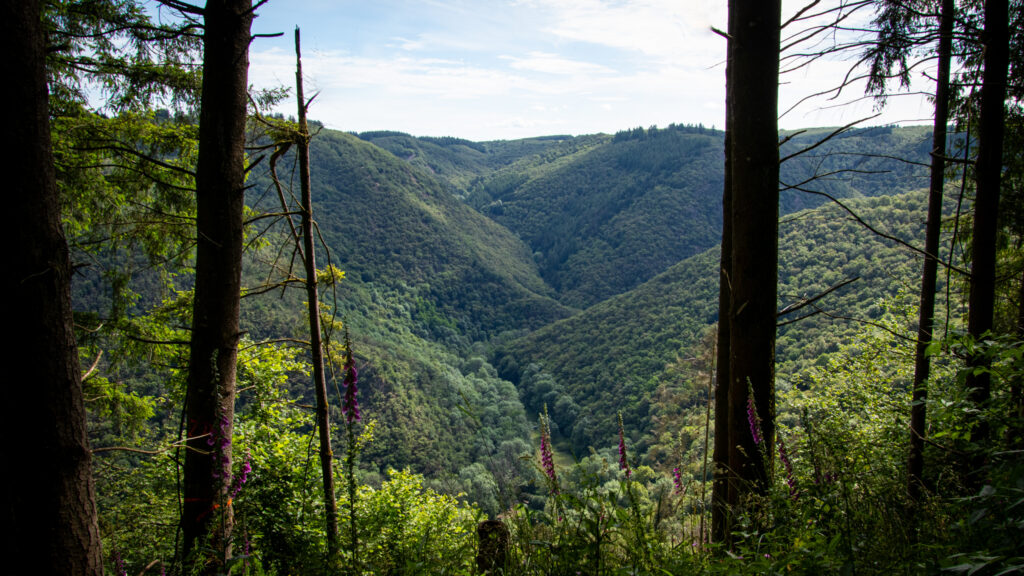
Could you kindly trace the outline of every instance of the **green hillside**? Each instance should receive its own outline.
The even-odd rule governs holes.
[[[347,272],[339,309],[368,347],[363,353],[373,366],[369,388],[382,412],[396,415],[378,457],[380,462],[425,464],[438,458],[462,465],[467,452],[439,454],[435,448],[407,449],[421,431],[437,429],[446,414],[457,408],[468,376],[459,368],[466,358],[487,353],[478,343],[521,338],[499,349],[495,362],[503,377],[517,381],[529,413],[537,413],[546,402],[561,433],[581,447],[607,437],[617,410],[638,430],[648,431],[654,391],[672,373],[668,367],[677,357],[688,357],[717,316],[717,231],[720,227],[721,133],[695,127],[673,127],[576,138],[558,137],[506,142],[473,143],[456,139],[426,139],[390,132],[353,135],[324,130],[314,142],[313,186],[321,229],[337,265]],[[780,306],[815,294],[848,277],[862,277],[825,301],[840,316],[878,317],[878,297],[896,292],[894,277],[913,278],[917,271],[908,254],[863,230],[833,207],[785,216],[781,230]],[[887,148],[922,160],[927,130],[880,128],[854,131],[787,162],[783,180],[792,184],[823,175],[808,186],[842,198],[882,196],[923,184],[922,166],[893,160]],[[820,315],[779,330],[780,374],[793,373],[834,349],[856,324]],[[900,237],[915,238],[923,218],[923,199],[900,196],[853,203],[865,218]],[[824,198],[791,189],[783,195],[782,212],[823,203]],[[784,147],[783,155],[812,145],[830,131],[821,129],[794,136]],[[554,300],[592,306],[580,315]],[[569,255],[557,266],[548,255],[560,251]],[[496,379],[486,386],[507,391]]]
[[[437,339],[455,338],[447,343],[485,341],[503,332],[533,329],[570,313],[553,299],[554,293],[541,279],[527,247],[515,235],[451,197],[436,178],[351,135],[324,130],[313,142],[311,155],[314,160],[312,175],[316,214],[322,234],[333,253],[334,262],[348,274],[347,282],[355,294],[369,299],[374,292],[398,290],[415,318]]]
[[[610,298],[570,318],[556,322],[508,344],[498,352],[496,362],[505,377],[518,379],[526,406],[535,410],[544,402],[552,406],[564,395],[577,403],[575,420],[562,419],[558,424],[580,450],[591,443],[599,446],[615,435],[615,414],[620,410],[631,428],[650,432],[655,390],[668,379],[676,377],[673,366],[680,358],[692,357],[702,336],[717,319],[717,272],[719,256],[717,247],[689,258],[627,293]],[[820,306],[832,315],[871,320],[883,314],[881,300],[895,297],[902,287],[912,288],[920,263],[909,251],[864,229],[833,204],[788,216],[780,225],[779,307],[819,293],[846,278],[860,278],[822,301]],[[777,351],[780,375],[792,373],[833,351],[860,326],[858,322],[821,314],[780,328]],[[922,232],[925,201],[921,192],[849,201],[849,205],[864,219],[888,233],[915,242]],[[653,440],[648,437],[640,446],[648,446]]]
[[[666,128],[634,129],[611,136],[557,137],[508,142],[470,143],[453,139],[417,139],[404,134],[384,133],[361,135],[413,164],[426,167],[446,181],[450,190],[489,217],[516,233],[531,249],[543,279],[557,291],[562,303],[585,308],[613,295],[623,293],[680,261],[716,245],[720,237],[723,133],[698,126],[670,126]],[[782,181],[788,185],[803,185],[816,176],[812,188],[843,198],[894,194],[926,186],[927,170],[919,163],[926,161],[931,139],[926,128],[877,127],[848,131],[813,148],[833,130],[821,129],[785,134],[782,156],[814,147],[782,165]],[[782,191],[780,214],[821,205],[825,198],[794,190]]]
[[[436,176],[447,185],[452,193],[461,197],[477,187],[485,180],[490,180],[495,172],[501,170],[512,173],[522,173],[536,166],[547,164],[560,157],[572,154],[579,149],[607,139],[604,135],[584,136],[546,136],[504,141],[475,142],[451,137],[414,137],[406,133],[389,131],[359,132],[358,137],[387,151],[407,162]]]
[[[561,294],[563,301],[583,308],[624,291],[666,269],[669,265],[715,245],[720,222],[721,175],[714,167],[722,160],[721,132],[676,128],[643,132],[643,136],[620,135],[566,159],[561,165],[525,173],[526,181],[503,191],[493,186],[480,186],[469,198],[481,211],[519,234],[533,249],[543,277]]]
[[[360,364],[367,413],[380,421],[366,460],[377,471],[408,465],[436,477],[452,474],[480,475],[470,467],[499,453],[514,456],[526,449],[531,417],[547,403],[560,435],[579,447],[605,445],[618,410],[638,435],[640,452],[656,444],[654,421],[666,422],[664,383],[681,379],[677,360],[690,357],[717,315],[717,284],[721,133],[698,128],[676,127],[581,137],[555,137],[480,143],[451,139],[421,139],[398,133],[347,134],[324,129],[312,142],[314,211],[334,264],[346,272],[334,311],[350,328]],[[826,301],[839,315],[872,318],[882,313],[877,300],[917,273],[910,256],[863,231],[832,207],[786,216],[782,228],[781,304],[816,293],[849,276],[862,278]],[[779,331],[780,374],[794,373],[834,349],[856,325],[821,315]],[[274,291],[243,299],[243,326],[253,340],[304,337],[303,293]],[[787,163],[790,179],[831,172],[851,158],[834,150],[871,140],[877,151],[887,146],[919,155],[926,130],[880,128],[853,134]],[[834,173],[813,185],[839,197],[883,195],[915,184],[920,166],[863,156],[857,172]],[[900,196],[853,203],[864,216],[895,234],[913,239],[923,218],[921,198]],[[256,286],[275,275],[264,267],[269,258],[290,259],[277,228],[268,247],[247,263],[247,285]],[[266,177],[255,175],[250,196],[254,210],[277,211]],[[87,273],[78,279],[79,298],[104,309],[102,288]],[[292,397],[312,404],[306,375],[294,374],[288,384]],[[823,202],[820,197],[793,191],[786,193],[783,210]],[[803,146],[824,134],[820,131],[795,137],[786,149]],[[176,278],[177,287],[189,287],[187,271]],[[591,306],[581,313],[565,302]]]
[[[359,365],[365,414],[378,421],[377,431],[364,456],[376,471],[407,466],[437,479],[489,458],[502,447],[514,456],[527,449],[528,422],[515,388],[485,362],[480,342],[524,333],[570,314],[540,278],[528,249],[515,235],[462,203],[428,172],[350,134],[324,130],[313,141],[311,150],[314,209],[320,232],[330,249],[332,262],[347,273],[338,290],[337,314],[350,328]],[[242,315],[251,335],[265,339],[303,333],[303,295],[297,289],[283,296],[277,291],[246,299]],[[293,381],[293,389],[311,403],[312,399],[301,377]],[[266,193],[257,208],[272,210],[273,193]],[[252,282],[259,282],[258,264],[255,258],[248,271]],[[258,178],[254,190],[266,190],[270,182]],[[326,266],[326,253],[318,261]]]

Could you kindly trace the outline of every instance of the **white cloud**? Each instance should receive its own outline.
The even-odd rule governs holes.
[[[515,69],[542,72],[547,74],[580,76],[594,74],[606,74],[615,73],[612,69],[599,64],[563,58],[556,54],[534,51],[524,58],[509,56],[500,57],[511,62],[510,66]]]
[[[333,52],[322,52],[304,56],[303,68],[306,78],[321,90],[332,90],[342,93],[349,91],[370,89],[387,93],[462,99],[492,96],[509,90],[524,83],[521,79],[500,70],[477,67],[455,60],[402,56],[391,58],[372,58]],[[278,49],[252,53],[252,83],[265,85],[286,77],[285,85],[290,85],[294,67],[293,57]]]
[[[710,26],[725,28],[726,3],[691,0],[514,0],[409,2],[405,0],[384,0],[360,5],[357,28],[337,25],[346,15],[320,8],[304,60],[308,92],[321,91],[310,114],[333,128],[348,130],[394,129],[424,135],[451,135],[475,139],[511,138],[556,133],[612,132],[636,126],[664,125],[674,122],[722,126],[724,114],[724,74],[725,40],[710,31]],[[822,61],[810,69],[784,77],[780,90],[780,112],[810,93],[830,87],[845,70],[846,63]],[[294,61],[289,42],[276,49],[254,45],[250,81],[257,86],[293,83]],[[871,113],[871,101],[842,111],[824,107],[835,102],[807,102],[783,118],[782,126],[837,125]],[[896,99],[879,123],[927,116],[929,111],[906,99]],[[295,2],[291,9],[299,18],[306,5]],[[783,19],[797,9],[787,0]],[[280,107],[285,114],[293,113],[294,102]],[[863,90],[852,89],[848,99],[857,99]]]
[[[697,62],[715,54],[724,54],[724,42],[709,30],[712,25],[722,26],[726,14],[724,4],[690,0],[634,0],[626,1],[604,0],[544,0],[539,3],[552,13],[554,21],[544,26],[545,30],[559,38],[637,52],[661,60]]]

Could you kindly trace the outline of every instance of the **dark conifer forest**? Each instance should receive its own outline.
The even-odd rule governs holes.
[[[779,1],[729,2],[729,26],[717,32],[726,44],[726,124],[625,127],[616,133],[479,141],[387,131],[347,132],[324,128],[302,80],[299,30],[295,30],[296,85],[253,87],[247,76],[253,22],[265,0],[158,1],[163,18],[136,0],[29,0],[4,4],[0,17],[11,115],[7,137],[15,217],[7,232],[17,258],[8,276],[15,298],[7,365],[23,367],[4,398],[4,574],[495,574],[971,574],[997,576],[1024,573],[1024,9],[1020,0],[863,0],[809,4],[793,15]],[[780,75],[805,61],[840,55],[877,100],[909,87],[911,71],[934,64],[931,124],[778,129]],[[299,95],[295,114],[270,113],[288,93]],[[853,13],[868,16],[869,29],[848,28]]]

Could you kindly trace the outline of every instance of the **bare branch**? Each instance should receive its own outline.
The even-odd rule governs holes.
[[[90,378],[97,367],[103,354],[103,350],[100,350],[92,364],[81,378],[81,382],[86,382]]]
[[[851,209],[836,198],[828,193],[804,188],[797,185],[794,185],[789,188],[807,193],[826,197],[845,211],[857,222],[862,226],[876,235],[896,243],[922,256],[928,257],[929,256],[925,251],[910,244],[899,238],[883,232],[872,226],[865,221]],[[931,256],[940,264],[948,269],[958,272],[968,278],[970,277],[970,272],[961,268],[955,266],[950,262],[945,261],[935,256]]]
[[[730,35],[728,33],[721,30],[713,26],[709,28],[712,32],[726,39],[726,40],[730,40],[732,39]]]
[[[194,449],[186,445],[188,441],[198,439],[210,436],[210,433],[200,435],[183,439],[173,443],[164,448],[153,450],[148,450],[130,447],[117,446],[101,447],[94,448],[90,451],[94,454],[113,451],[122,451],[152,455],[158,455],[182,447],[196,451],[205,454],[209,452]]]
[[[878,117],[881,114],[877,114],[873,116],[859,119],[835,130],[831,133],[810,146],[781,158],[779,161],[780,165],[788,160],[814,149],[820,146],[858,124]]]
[[[839,169],[822,173],[816,173],[799,183],[792,185],[784,185],[779,191],[798,190],[803,186],[817,180],[822,180],[835,175],[848,173],[863,174],[884,174],[890,171],[878,171],[855,169]]]
[[[307,348],[310,344],[310,341],[292,338],[279,338],[275,339],[271,339],[255,342],[249,345],[240,348],[239,351],[242,351],[259,346],[267,345],[277,343],[286,343],[297,344]]]
[[[815,307],[814,311],[799,317],[785,321],[776,323],[776,328],[778,328],[801,321],[806,319],[817,315],[823,313],[822,309]]]
[[[283,212],[265,213],[251,218],[245,221],[244,225],[248,225],[267,218],[282,218],[286,216],[297,215],[302,213],[298,211],[290,211],[288,212]]]
[[[860,276],[847,279],[832,286],[815,296],[810,298],[805,298],[784,308],[775,315],[778,317],[794,312],[814,303],[819,300],[838,289],[843,287],[855,281],[860,279]]]
[[[74,150],[87,152],[92,151],[112,151],[125,153],[162,167],[169,170],[178,172],[192,177],[196,176],[194,172],[185,168],[164,162],[128,147],[115,145],[108,146],[78,147],[73,148]]]
[[[172,9],[176,10],[185,14],[192,14],[200,16],[205,15],[205,10],[197,6],[178,0],[157,0],[158,3]]]
[[[880,323],[868,320],[835,314],[829,312],[823,309],[819,309],[821,314],[833,319],[850,321],[878,328],[898,338],[911,343],[916,343],[916,335],[913,337],[902,334]]]
[[[780,26],[781,29],[785,29],[789,25],[797,21],[808,11],[820,3],[820,0],[813,0],[811,3],[806,5],[796,12],[797,13]]]

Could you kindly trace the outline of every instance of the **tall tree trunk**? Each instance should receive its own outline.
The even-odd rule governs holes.
[[[223,572],[223,563],[230,557],[233,516],[231,498],[231,437],[233,426],[236,377],[237,344],[240,336],[239,319],[245,167],[244,155],[247,94],[248,51],[252,18],[252,0],[209,0],[204,9],[204,67],[200,119],[197,173],[197,242],[194,310],[187,392],[188,447],[184,474],[184,505],[182,523],[185,558],[203,562],[205,573]],[[207,548],[215,550],[213,558],[189,557]]]
[[[747,493],[764,493],[770,484],[775,429],[774,358],[777,300],[778,193],[779,171],[777,105],[780,40],[781,0],[767,0],[758,2],[730,0],[730,19],[735,18],[730,40],[731,47],[728,92],[730,129],[731,217],[732,222],[729,369],[729,468],[736,477],[735,492],[730,491],[730,505],[736,507]],[[752,423],[748,413],[751,397],[756,409],[757,421]]]
[[[1010,382],[1010,389],[1011,407],[1013,412],[1007,432],[1007,446],[1011,449],[1024,449],[1024,383],[1022,375],[1016,374]],[[1024,276],[1022,276],[1018,294],[1019,305],[1015,333],[1018,340],[1024,340]]]
[[[730,299],[732,231],[731,150],[731,137],[732,127],[730,98],[728,88],[726,94],[726,112],[724,146],[723,222],[720,261],[719,309],[716,360],[717,370],[715,392],[715,431],[712,506],[712,542],[727,542],[730,532],[728,519],[729,515],[731,476],[728,459],[730,438],[729,427],[729,385]],[[727,88],[731,83],[732,59],[732,42],[727,44],[726,77]],[[734,31],[734,12],[729,11],[727,33],[731,36]]]
[[[766,492],[770,481],[775,430],[774,351],[777,297],[778,145],[777,110],[781,9],[781,1],[749,2],[730,0],[727,67],[725,189],[723,195],[722,271],[719,298],[719,359],[715,435],[715,472],[712,528],[714,541],[728,543],[733,515],[746,494]],[[752,399],[756,409],[756,417],[747,414]]]
[[[70,293],[71,265],[62,226],[51,144],[45,64],[46,50],[38,0],[5,2],[0,9],[0,41],[3,57],[3,77],[10,82],[7,92],[10,114],[6,125],[4,158],[14,168],[6,177],[13,216],[3,227],[13,262],[9,262],[13,338],[7,346],[8,371],[31,375],[24,382],[15,377],[5,389],[3,424],[5,471],[3,475],[4,572],[12,574],[102,574],[102,562],[78,354],[74,335]]]
[[[982,40],[985,48],[976,169],[976,193],[972,243],[972,263],[969,302],[968,331],[976,340],[993,327],[997,230],[1002,163],[1003,126],[1009,55],[1008,0],[987,0],[985,4],[985,27]],[[966,383],[971,401],[982,406],[989,400],[991,383],[988,373],[973,374],[969,371]],[[989,435],[989,427],[983,418],[971,439],[982,444]],[[981,481],[977,474],[980,460],[970,464],[975,485]],[[985,359],[973,356],[967,361],[971,367],[982,366]]]
[[[924,464],[923,454],[926,429],[926,414],[927,382],[930,370],[930,360],[925,352],[933,337],[934,317],[938,255],[941,226],[947,131],[949,111],[949,86],[953,21],[955,16],[954,0],[943,0],[941,8],[940,35],[938,50],[938,69],[937,73],[929,195],[925,248],[926,255],[922,270],[919,315],[919,327],[915,352],[915,369],[910,422],[911,433],[908,463],[908,496],[912,503],[920,498],[923,485],[922,479]]]
[[[324,492],[328,556],[329,561],[332,565],[338,560],[338,521],[333,472],[329,411],[321,331],[315,248],[314,244],[310,173],[309,143],[310,139],[302,74],[300,40],[300,30],[295,28],[295,47],[297,63],[296,82],[300,139],[298,151],[302,205],[302,228],[304,258],[314,382],[317,402],[317,424],[319,432],[321,468]]]

